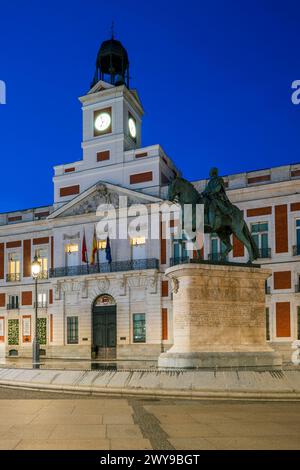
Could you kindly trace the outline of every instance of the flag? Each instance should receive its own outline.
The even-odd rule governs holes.
[[[106,259],[108,262],[109,263],[113,262],[112,261],[111,253],[110,242],[109,236],[107,236],[105,252],[106,252]]]
[[[92,265],[96,264],[96,257],[98,250],[97,239],[96,232],[96,228],[94,228],[93,242],[92,245],[91,263]]]
[[[84,234],[82,244],[82,261],[83,263],[87,263],[88,265],[88,257],[86,241],[85,231],[84,229]]]

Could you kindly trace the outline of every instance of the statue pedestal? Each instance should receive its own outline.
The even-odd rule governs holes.
[[[271,275],[269,270],[242,265],[218,265],[206,263],[184,264],[169,268],[165,274],[171,279],[173,286],[173,308],[174,344],[167,352],[160,355],[158,362],[159,367],[184,368],[222,368],[241,367],[267,369],[280,369],[282,365],[281,356],[273,351],[266,341],[265,292],[265,280]]]

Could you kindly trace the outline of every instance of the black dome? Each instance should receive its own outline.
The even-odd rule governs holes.
[[[128,55],[126,50],[121,43],[121,42],[113,38],[103,41],[98,52],[96,62],[96,71],[92,86],[96,84],[100,80],[105,80],[104,75],[109,75],[108,79],[112,84],[117,85],[124,84],[126,79],[127,87],[129,87],[129,64]]]

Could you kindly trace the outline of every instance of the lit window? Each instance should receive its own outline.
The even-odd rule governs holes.
[[[98,250],[105,250],[106,248],[106,242],[107,244],[106,240],[98,240],[97,242]]]
[[[147,242],[146,241],[145,237],[138,237],[134,238],[131,238],[131,244],[132,246],[143,245]]]
[[[72,243],[65,245],[65,252],[69,254],[70,253],[77,253],[79,249],[79,248],[78,244]]]
[[[79,261],[79,247],[78,243],[70,243],[65,245],[65,262],[67,267],[77,266]]]
[[[8,258],[8,271],[7,280],[10,281],[19,281],[20,279],[20,254],[16,252],[12,252],[14,253],[9,253]]]
[[[35,251],[35,257],[36,255],[41,266],[41,277],[46,277],[48,269],[48,250],[45,248],[41,249],[39,249]]]
[[[40,293],[38,293],[38,306],[41,307],[46,307],[47,305],[47,294],[44,292]]]
[[[132,251],[132,259],[134,260],[145,259],[146,257],[146,241],[145,237],[135,237],[130,240]]]

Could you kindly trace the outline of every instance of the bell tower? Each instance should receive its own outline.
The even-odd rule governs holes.
[[[82,104],[83,120],[83,138],[82,143],[83,159],[86,164],[99,164],[103,166],[124,162],[124,151],[137,149],[141,147],[141,129],[143,110],[140,100],[136,91],[129,88],[129,61],[127,52],[121,43],[112,36],[109,40],[102,42],[97,55],[95,73],[91,88],[85,96],[79,98]]]
[[[96,62],[96,69],[93,81],[92,82],[91,87],[95,86],[99,80],[106,81],[115,86],[126,84],[126,85],[129,90],[129,63],[127,51],[123,46],[120,41],[114,39],[114,34],[112,30],[112,36],[110,40],[107,40],[102,43],[98,52]]]

